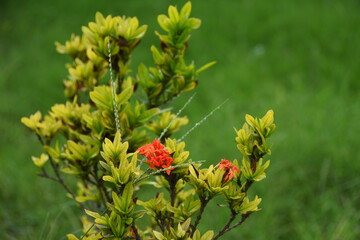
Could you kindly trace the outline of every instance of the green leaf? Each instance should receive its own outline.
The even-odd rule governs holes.
[[[201,238],[201,240],[211,240],[214,234],[214,232],[212,231],[207,231]]]
[[[272,124],[274,120],[274,114],[273,110],[269,110],[264,116],[261,120],[262,121],[264,126],[266,127]]]
[[[190,15],[192,6],[190,1],[188,1],[183,7],[180,12],[180,17],[181,19],[188,18]]]
[[[157,19],[158,21],[158,23],[163,30],[167,32],[171,31],[170,30],[169,26],[170,22],[170,19],[165,15],[159,15]]]
[[[135,214],[131,215],[134,217],[134,219],[138,219],[143,217],[147,212],[146,210],[139,210],[133,213]]]
[[[216,61],[212,61],[212,62],[206,64],[197,70],[196,73],[199,73],[207,69],[216,64]]]
[[[179,14],[177,8],[171,5],[172,6],[169,6],[168,10],[168,14],[170,19],[172,22],[173,23],[177,23],[179,20]]]
[[[78,144],[71,140],[70,139],[67,143],[68,157],[72,159],[73,160],[84,160],[86,155],[85,150],[83,146]]]
[[[181,227],[185,232],[188,231],[189,228],[191,223],[191,218],[188,218],[185,222],[181,224]]]
[[[111,110],[111,112],[113,108],[112,97],[112,92],[109,86],[99,86],[97,88],[96,86],[92,92],[90,92],[90,98],[95,104],[99,109],[104,110]]]
[[[38,111],[36,113],[30,116],[30,118],[24,117],[21,118],[21,122],[27,127],[33,130],[35,130],[37,126],[37,124],[41,121],[42,117],[41,113],[42,112]]]
[[[68,240],[79,240],[75,235],[71,234],[67,234],[66,236]]]
[[[105,19],[102,13],[98,12],[96,12],[95,17],[96,24],[97,23],[103,25],[105,23]]]
[[[90,216],[94,218],[101,218],[102,217],[99,213],[95,212],[85,209],[85,213]]]
[[[140,122],[146,122],[152,118],[154,116],[160,112],[160,109],[158,108],[153,108],[151,109],[150,109],[142,113],[138,120]]]
[[[266,178],[266,175],[265,170],[269,167],[270,163],[270,160],[266,161],[264,165],[262,157],[257,164],[257,168],[255,172],[252,177],[254,181],[260,181],[265,178]]]
[[[150,79],[148,70],[146,66],[142,63],[140,65],[139,63],[138,70],[138,79],[141,85],[142,85],[146,87],[152,84],[150,84]]]
[[[153,232],[153,233],[156,238],[156,239],[161,240],[166,240],[168,239],[164,237],[160,232],[154,231]]]
[[[50,147],[52,146],[46,145],[44,147],[45,151],[49,154],[52,159],[57,163],[60,161],[61,156],[61,152],[60,148],[59,143],[60,142],[56,141],[55,146],[55,148]]]
[[[151,51],[153,55],[153,58],[155,62],[155,64],[159,65],[163,63],[163,57],[162,55],[159,51],[155,46],[151,46]]]
[[[262,199],[260,198],[256,195],[254,200],[253,201],[249,201],[248,197],[245,197],[243,202],[239,208],[235,210],[239,213],[244,214],[245,214],[249,212],[253,212],[261,210],[258,207]]]
[[[197,29],[199,28],[201,24],[201,20],[196,18],[190,18],[189,20],[188,18],[187,25],[189,29]]]
[[[252,180],[252,173],[253,175],[252,171],[249,161],[244,157],[243,156],[242,162],[241,171],[246,179],[251,180]]]
[[[176,39],[176,44],[179,48],[180,47],[188,41],[190,37],[189,32],[190,31],[183,31],[180,36]]]
[[[125,211],[127,211],[132,204],[133,203],[132,199],[133,197],[133,193],[134,189],[132,183],[127,183],[123,191],[122,198],[122,204],[121,208]]]
[[[61,168],[61,172],[72,175],[78,175],[83,174],[83,171],[79,170],[80,169],[73,168],[67,167],[69,168],[64,167],[66,168]]]
[[[49,156],[46,154],[42,153],[40,157],[32,157],[32,159],[35,165],[41,168],[43,167],[45,163],[49,160]]]
[[[103,178],[104,181],[111,182],[116,184],[115,179],[113,177],[106,175],[107,176],[103,176],[102,180]]]
[[[129,100],[133,93],[133,87],[129,87],[129,88],[123,90],[117,97],[117,105],[119,106],[125,103]]]
[[[118,209],[123,209],[122,206],[122,202],[120,198],[119,197],[116,192],[113,191],[112,193],[112,197],[115,207],[120,208]]]
[[[134,33],[132,37],[136,39],[138,39],[142,38],[145,34],[147,30],[148,25],[147,27],[147,25],[144,25],[138,28],[137,29]]]

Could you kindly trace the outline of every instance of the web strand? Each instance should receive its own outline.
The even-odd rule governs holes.
[[[109,36],[108,43],[108,58],[110,75],[111,91],[112,89],[113,105],[114,113],[116,129],[117,132],[120,132],[120,126],[118,112],[117,100],[116,87],[116,83],[113,77],[112,60],[111,47],[110,42],[110,38]]]
[[[109,37],[107,45],[108,47],[108,57],[110,76],[110,81],[112,94],[113,100],[114,118],[115,116],[116,131],[119,132],[120,132],[120,127],[118,115],[117,101],[117,97],[115,87],[116,89],[116,84],[113,77],[112,60],[112,56],[110,46],[111,48],[110,41],[110,37]],[[95,222],[94,222],[80,238],[80,240],[83,240],[86,235],[87,237],[87,235],[95,225]],[[104,215],[109,208],[108,206],[101,215]]]
[[[211,112],[198,122],[189,130],[179,139],[178,138],[177,142],[181,142],[186,137],[194,130],[210,117],[210,116],[214,114],[213,113],[221,108],[229,99],[226,99],[226,100],[214,109]]]
[[[181,113],[192,100],[193,98],[196,94],[195,92],[188,100],[184,105],[176,114],[176,115],[170,122],[167,126],[162,132],[158,139],[160,140],[166,133],[170,127],[171,125]]]

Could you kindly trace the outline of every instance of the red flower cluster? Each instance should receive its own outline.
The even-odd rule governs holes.
[[[145,145],[141,147],[137,150],[139,153],[147,158],[147,161],[152,169],[164,169],[170,167],[174,160],[174,159],[169,156],[171,154],[167,151],[169,150],[164,149],[165,146],[163,144],[162,145],[158,139],[154,139],[153,143]],[[172,169],[169,169],[165,171],[169,176]]]
[[[222,159],[218,166],[220,170],[221,169],[224,169],[225,171],[224,178],[223,176],[223,181],[224,183],[232,179],[232,178],[236,178],[236,176],[235,172],[240,173],[240,171],[238,167],[232,165],[234,164],[228,160],[224,159]]]

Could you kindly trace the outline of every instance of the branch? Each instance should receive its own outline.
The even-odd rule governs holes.
[[[250,215],[252,212],[248,212],[250,213],[243,214],[241,220],[237,223],[229,228],[227,231],[229,231],[237,227],[243,223]]]
[[[61,184],[64,188],[71,196],[74,201],[79,204],[82,209],[85,209],[84,205],[76,200],[76,195],[74,193],[64,181],[61,176],[59,172],[59,170],[56,165],[53,159],[50,156],[50,162],[53,170],[56,176],[56,178],[52,177],[48,179],[50,179],[54,180]]]
[[[200,199],[201,203],[200,211],[193,226],[192,227],[191,237],[192,237],[202,217],[204,211],[208,203],[211,199],[206,199],[206,197],[204,197]]]
[[[111,201],[109,196],[106,191],[106,189],[104,185],[104,180],[103,182],[101,175],[99,178],[97,173],[98,171],[98,167],[97,163],[94,167],[93,172],[90,172],[90,174],[94,179],[96,181],[92,181],[89,177],[87,178],[89,182],[96,186],[98,188],[101,199],[104,205],[105,207],[106,205],[106,201],[110,202]]]
[[[132,223],[132,227],[131,227],[135,235],[135,239],[138,240],[142,240],[138,232],[135,224],[135,219]]]
[[[41,175],[39,172],[38,176],[46,178],[54,181],[58,182],[57,178],[54,177],[49,175],[48,174],[44,168],[41,168],[42,172]]]
[[[227,225],[225,226],[224,227],[212,240],[216,240],[217,239],[224,234],[229,231],[239,226],[240,225],[249,217],[252,212],[247,212],[249,213],[242,214],[242,216],[241,220],[232,226],[230,227],[232,221],[235,219],[236,215],[232,216],[229,220]]]
[[[161,220],[162,219],[162,216],[157,214],[156,212],[155,220],[157,224],[163,233],[165,230],[165,229]],[[161,216],[161,219],[160,218]]]
[[[231,224],[235,219],[237,215],[233,210],[231,213],[231,215],[227,223],[226,224],[219,232],[212,240],[216,240],[217,239],[227,232],[227,230],[228,232]]]
[[[174,208],[176,197],[176,187],[177,179],[173,177],[176,175],[170,175],[168,180],[169,185],[169,189],[171,202],[171,206],[173,206]]]
[[[245,188],[243,192],[247,192],[249,188],[250,188],[253,183],[253,181],[250,181],[248,179],[245,185]]]

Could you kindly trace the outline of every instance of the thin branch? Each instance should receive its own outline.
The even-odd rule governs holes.
[[[107,192],[106,193],[106,189],[103,183],[105,182],[102,181],[100,186],[103,190],[106,200],[109,202],[111,201],[111,199]]]
[[[90,174],[94,177],[95,181],[92,179],[91,179],[87,176],[85,180],[94,185],[97,185],[98,178],[95,178],[93,174]]]
[[[253,183],[253,181],[250,181],[248,179],[245,185],[245,188],[243,192],[247,192],[249,188],[250,188]]]
[[[141,238],[138,232],[135,224],[135,219],[132,223],[132,229],[135,235],[135,239],[137,240],[141,240]]]
[[[85,209],[84,205],[76,200],[76,196],[75,194],[64,181],[61,176],[59,172],[59,170],[53,159],[50,156],[50,162],[53,170],[56,176],[56,181],[62,185],[65,190],[69,193],[74,201],[79,204],[82,209]],[[51,179],[50,177],[49,179]]]
[[[157,224],[163,233],[165,230],[165,229],[163,225],[163,223],[160,218],[161,216],[160,217],[157,213],[156,215],[157,215],[155,218]]]
[[[250,215],[252,213],[245,213],[247,214],[243,214],[241,220],[237,223],[230,227],[229,227],[227,231],[229,231],[237,227],[243,223]]]
[[[227,232],[228,230],[229,232],[229,228],[232,223],[235,219],[237,215],[236,213],[232,211],[231,214],[231,215],[227,223],[226,224],[219,232],[212,240],[216,240],[217,239]]]
[[[206,199],[206,197],[204,197],[200,199],[201,203],[200,211],[193,226],[192,227],[191,238],[195,232],[198,225],[199,224],[205,209],[208,203],[211,199]]]
[[[238,222],[232,226],[229,225],[232,223],[226,225],[227,227],[226,229],[225,227],[211,240],[215,240],[217,239],[224,234],[229,231],[237,227],[243,223],[250,215],[253,212],[249,212],[245,214],[242,214],[242,217],[239,222]],[[235,216],[234,218],[233,218],[231,222],[235,219],[236,215]],[[229,223],[231,219],[230,218],[228,223]]]
[[[90,172],[90,174],[94,179],[96,181],[91,180],[88,176],[88,181],[92,183],[94,185],[99,189],[99,193],[101,197],[102,201],[105,207],[106,205],[106,201],[110,202],[110,198],[106,191],[106,189],[104,185],[104,183],[101,176],[99,178],[97,173],[98,171],[98,167],[97,163],[94,167],[93,172]]]
[[[100,182],[99,182],[97,186],[97,187],[99,190],[99,194],[103,205],[106,206],[106,201],[104,197],[104,195],[107,195],[105,191],[106,190],[102,188]]]
[[[42,139],[40,135],[36,134],[37,137],[40,142],[43,146],[45,145],[43,140]]]
[[[39,173],[38,176],[42,177],[47,178],[49,179],[57,182],[57,179],[49,175],[44,168],[41,168],[42,172],[43,173]]]
[[[55,174],[58,181],[65,189],[73,198],[74,200],[76,196],[74,193],[68,186],[64,181],[60,175],[60,174],[57,167],[52,159],[50,157],[50,162]]]
[[[169,175],[164,178],[168,181],[169,185],[169,189],[171,206],[175,207],[176,193],[176,184],[178,179],[172,174],[173,175]]]

